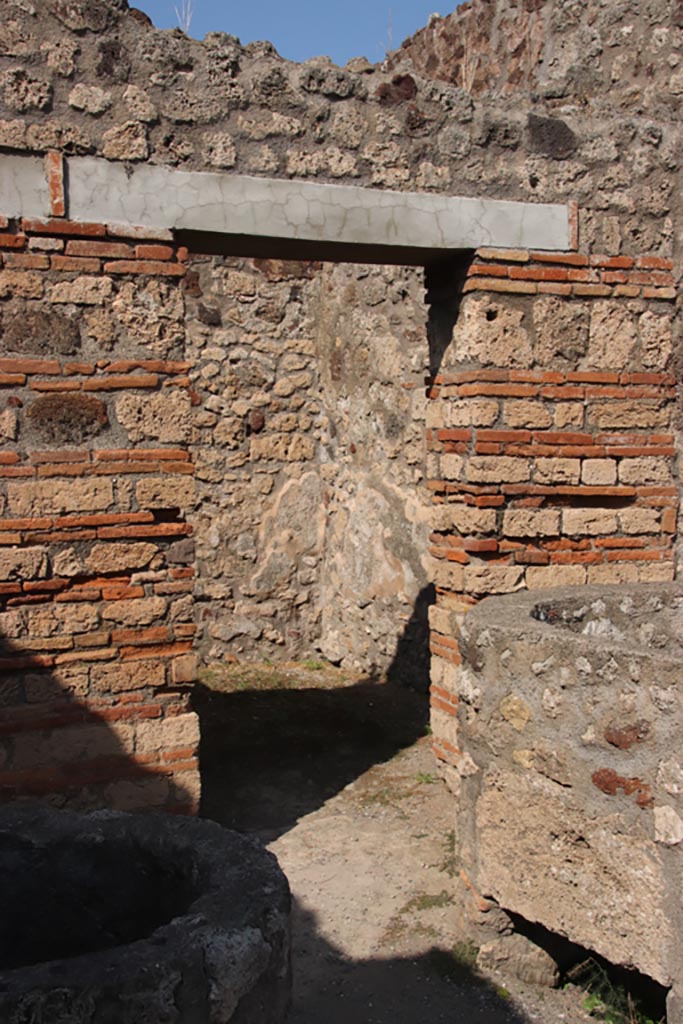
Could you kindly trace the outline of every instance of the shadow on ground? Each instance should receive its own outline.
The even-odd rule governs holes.
[[[383,679],[349,679],[322,665],[236,666],[209,673],[195,693],[194,706],[201,719],[202,814],[226,826],[258,836],[274,846],[305,906],[298,897],[293,900],[293,1007],[287,1024],[415,1024],[530,1024],[508,996],[475,972],[472,947],[448,950],[436,926],[426,939],[388,937],[386,930],[420,889],[410,874],[412,860],[396,848],[418,830],[423,838],[425,805],[410,819],[402,798],[436,782],[430,771],[416,770],[414,761],[376,779],[376,785],[390,788],[385,804],[384,789],[350,790],[348,803],[336,801],[323,818],[301,822],[374,767],[384,764],[425,735],[428,723],[428,611],[434,597],[432,588],[424,588],[397,646],[392,666]],[[380,876],[379,885],[363,885],[365,871]],[[399,875],[385,870],[393,855],[400,865]],[[368,842],[355,845],[352,833],[361,829]]]
[[[200,685],[193,701],[201,722],[202,815],[233,829],[255,833],[266,843],[290,829],[301,816],[311,813],[375,764],[386,760],[424,734],[428,718],[427,695],[387,683],[364,680],[343,687],[276,690],[249,690],[225,693]]]
[[[414,1024],[427,1020],[432,1024],[529,1024],[529,1018],[514,1005],[507,992],[484,978],[457,952],[435,948],[418,957],[375,958],[360,960],[349,959],[319,934],[315,915],[294,901],[293,914],[294,945],[293,954],[294,974],[293,1005],[287,1024],[389,1024]]]
[[[192,702],[201,724],[202,815],[228,827],[257,834],[266,843],[292,828],[299,818],[314,811],[375,764],[383,762],[425,734],[429,717],[428,681],[429,677],[428,612],[434,600],[433,586],[421,590],[384,681],[367,677],[348,684],[338,676],[332,681],[322,672],[317,686],[315,672],[304,672],[307,684],[278,677],[277,666],[273,666],[269,680],[263,672],[226,673],[225,680],[197,686]]]

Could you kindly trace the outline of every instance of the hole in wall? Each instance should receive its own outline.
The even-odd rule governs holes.
[[[559,986],[574,985],[585,992],[584,1007],[597,1018],[615,1022],[644,1021],[662,1022],[666,1020],[666,1002],[668,989],[640,972],[612,964],[595,952],[518,915],[507,912],[515,932],[522,935],[547,953],[559,967]]]

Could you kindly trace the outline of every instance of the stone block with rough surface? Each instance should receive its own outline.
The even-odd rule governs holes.
[[[457,835],[463,867],[477,891],[500,906],[596,952],[612,962],[639,970],[666,986],[683,982],[678,953],[683,917],[679,894],[683,865],[683,764],[679,755],[683,598],[681,588],[673,584],[537,591],[483,601],[462,621],[455,689],[460,699],[459,745],[463,753]]]

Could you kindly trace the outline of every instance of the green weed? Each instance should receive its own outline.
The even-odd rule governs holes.
[[[451,951],[451,955],[455,961],[463,967],[467,967],[474,970],[479,952],[479,947],[471,940],[469,939],[455,944]]]
[[[444,840],[444,859],[439,866],[439,870],[451,878],[455,878],[457,874],[457,859],[455,849],[455,830],[448,830],[445,835]]]
[[[405,913],[413,911],[425,911],[434,908],[444,907],[454,902],[454,896],[445,890],[438,894],[418,894],[411,899],[400,912]]]
[[[592,1017],[607,1024],[664,1024],[664,1017],[656,1020],[648,1014],[639,1001],[625,986],[614,982],[604,967],[592,957],[573,967],[568,974],[568,980],[586,991],[582,1006]]]
[[[470,939],[455,944],[450,950],[433,949],[429,954],[431,965],[435,972],[447,980],[458,984],[484,984],[484,980],[479,973],[476,964],[479,949]]]
[[[404,792],[394,786],[387,786],[375,791],[363,794],[361,798],[363,802],[369,804],[373,803],[383,806],[394,806],[397,801],[406,799],[411,795],[407,792]]]

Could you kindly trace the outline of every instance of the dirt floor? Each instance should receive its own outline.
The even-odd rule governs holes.
[[[302,665],[218,668],[208,673],[195,701],[202,720],[203,814],[224,824],[259,836],[277,856],[292,888],[294,995],[290,1024],[484,1024],[578,1024],[596,1020],[583,1009],[587,993],[572,985],[555,990],[527,985],[512,977],[485,975],[474,966],[476,951],[455,901],[456,869],[453,854],[453,800],[436,773],[427,726],[426,695],[370,680],[348,678],[315,662]]]

